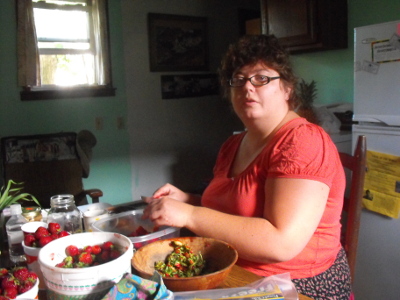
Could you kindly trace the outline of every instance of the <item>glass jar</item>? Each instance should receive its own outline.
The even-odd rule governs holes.
[[[42,220],[41,208],[36,206],[32,207],[22,207],[22,214],[25,219],[29,222],[39,221],[43,221]]]
[[[54,222],[60,224],[61,230],[64,230],[72,234],[75,233],[83,232],[82,221],[82,216],[80,210],[76,207],[73,195],[64,194],[66,195],[56,195],[51,197],[50,205],[51,207],[48,213],[47,219],[47,223]]]

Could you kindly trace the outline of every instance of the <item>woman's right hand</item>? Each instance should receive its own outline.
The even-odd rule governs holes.
[[[152,198],[157,199],[168,196],[170,198],[174,199],[178,201],[187,203],[190,202],[191,195],[187,193],[186,193],[174,186],[168,183],[159,188],[154,192]]]
[[[148,205],[144,208],[142,219],[149,219],[157,226],[166,226],[181,227],[185,227],[191,215],[193,210],[193,206],[185,203],[181,201],[175,199],[168,196],[164,196],[159,198],[145,199]]]

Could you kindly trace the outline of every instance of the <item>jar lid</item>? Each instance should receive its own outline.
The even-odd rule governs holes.
[[[22,210],[23,213],[40,212],[41,212],[41,207],[35,206],[31,206],[33,207],[23,207]]]
[[[63,194],[59,195],[56,195],[51,197],[50,200],[50,205],[63,205],[67,204],[74,203],[74,196],[69,194]]]
[[[34,217],[40,214],[41,214],[41,208],[39,207],[36,206],[32,207],[23,207],[22,210],[22,215],[25,217]]]

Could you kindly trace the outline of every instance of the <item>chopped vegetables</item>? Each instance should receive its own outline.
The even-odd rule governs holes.
[[[164,277],[174,277],[178,278],[187,277],[191,277],[200,275],[205,265],[205,261],[200,253],[196,255],[188,246],[179,241],[172,241],[171,246],[175,247],[171,254],[168,255],[165,261],[161,261],[155,262],[155,269]]]

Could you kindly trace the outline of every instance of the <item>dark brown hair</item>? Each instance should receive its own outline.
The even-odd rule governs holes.
[[[260,62],[264,64],[268,67],[278,72],[282,82],[286,88],[291,88],[291,93],[289,97],[289,103],[291,108],[295,108],[297,101],[296,88],[297,82],[297,78],[294,74],[291,64],[289,55],[283,47],[279,43],[277,38],[273,35],[245,35],[239,39],[236,43],[230,45],[224,57],[223,57],[219,71],[220,81],[223,91],[224,96],[229,98],[230,94],[230,90],[229,81],[238,70],[247,65],[254,65]]]

